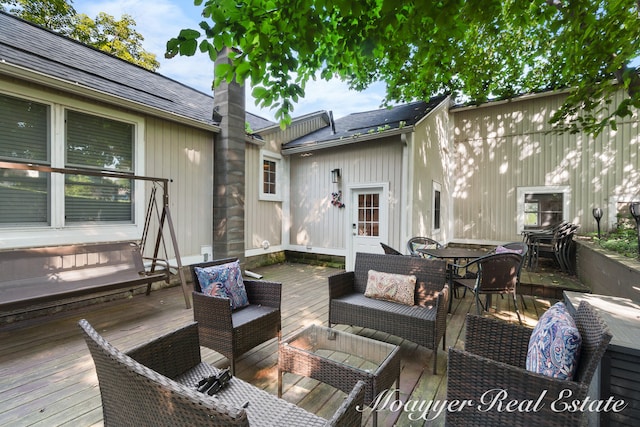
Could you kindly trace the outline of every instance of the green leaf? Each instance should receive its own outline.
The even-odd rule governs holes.
[[[224,63],[220,63],[215,66],[214,73],[216,80],[226,78],[229,73],[231,73],[232,69],[232,65],[230,64]]]
[[[256,99],[263,99],[268,94],[268,90],[266,88],[259,86],[257,86],[253,88],[252,92],[252,96]]]
[[[183,41],[180,45],[180,55],[186,56],[190,56],[194,55],[198,45],[196,40],[192,39],[193,40],[187,40]]]
[[[179,38],[183,39],[184,40],[191,40],[196,39],[200,37],[200,32],[192,29],[182,29],[179,34]]]
[[[236,81],[241,82],[245,81],[248,76],[250,72],[250,63],[246,62],[242,62],[237,66],[236,71]]]

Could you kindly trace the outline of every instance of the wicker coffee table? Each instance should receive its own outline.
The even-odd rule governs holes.
[[[364,403],[370,405],[380,393],[390,390],[394,382],[396,383],[396,399],[399,399],[400,354],[398,346],[319,325],[311,325],[281,341],[279,349],[278,396],[282,395],[283,374],[287,372],[312,378],[321,381],[345,392],[351,391],[358,380],[366,381]],[[377,425],[377,411],[373,410],[373,423]]]

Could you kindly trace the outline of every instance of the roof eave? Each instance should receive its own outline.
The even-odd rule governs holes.
[[[148,114],[153,116],[170,120],[204,130],[216,133],[220,133],[220,127],[215,125],[204,122],[178,114],[157,108],[98,90],[73,82],[55,77],[17,65],[9,63],[4,60],[0,60],[0,73],[8,76],[58,89],[62,89],[68,92],[95,100],[104,102],[121,107],[126,107],[136,111]]]
[[[505,99],[493,100],[489,100],[480,104],[468,105],[451,105],[450,111],[454,113],[467,111],[476,109],[499,106],[500,105],[543,98],[570,93],[571,89],[567,88],[565,89],[551,90],[542,92],[525,94]]]
[[[320,117],[328,124],[330,123],[329,114],[325,111],[319,111],[317,112],[309,113],[299,117],[293,118],[291,123],[289,127],[300,122],[306,121],[311,119],[315,117]],[[279,123],[276,123],[272,125],[258,130],[255,132],[264,133],[282,131],[281,127]]]
[[[320,141],[311,141],[299,146],[288,148],[282,148],[282,154],[285,155],[303,153],[342,146],[357,143],[408,133],[414,132],[414,126],[404,126],[406,127],[392,129],[378,133],[347,136],[330,140]]]

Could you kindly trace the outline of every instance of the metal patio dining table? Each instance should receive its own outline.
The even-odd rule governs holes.
[[[453,276],[457,274],[457,269],[455,266],[459,264],[459,260],[463,260],[467,263],[475,259],[479,258],[488,254],[485,250],[456,247],[447,247],[438,249],[430,248],[421,248],[416,250],[424,256],[450,260],[449,267],[454,267],[449,269],[449,278],[450,286],[453,286]],[[453,298],[449,298],[449,312],[451,312]]]

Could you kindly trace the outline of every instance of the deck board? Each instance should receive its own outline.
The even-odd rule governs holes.
[[[102,412],[98,385],[93,363],[76,323],[84,317],[102,334],[117,347],[125,351],[192,321],[192,311],[185,308],[181,286],[155,291],[149,296],[141,295],[58,313],[45,318],[37,318],[0,326],[0,426],[51,426],[64,425],[83,426],[102,425]],[[281,264],[253,269],[265,279],[283,283],[282,316],[283,337],[311,323],[327,324],[328,312],[327,277],[341,270],[300,264]],[[401,338],[368,329],[338,325],[337,328],[400,345],[401,359],[400,401],[429,401],[446,398],[446,352],[439,346],[437,376],[431,374],[434,361],[433,352]],[[292,374],[285,374],[283,398],[323,417],[331,416],[346,394],[317,381]],[[277,342],[272,340],[254,348],[239,358],[236,364],[237,376],[275,395],[277,391]],[[465,312],[476,310],[469,291],[464,299],[454,299],[446,334],[446,346],[463,347]],[[426,423],[416,413],[381,411],[378,415],[379,426],[444,425],[443,415]],[[522,320],[532,327],[539,317],[555,300],[526,295],[527,309]],[[489,315],[517,322],[510,299],[494,298],[497,311],[491,310]],[[216,352],[202,347],[203,360],[222,368],[228,366],[228,361]],[[364,411],[365,425],[372,425],[370,408]]]

